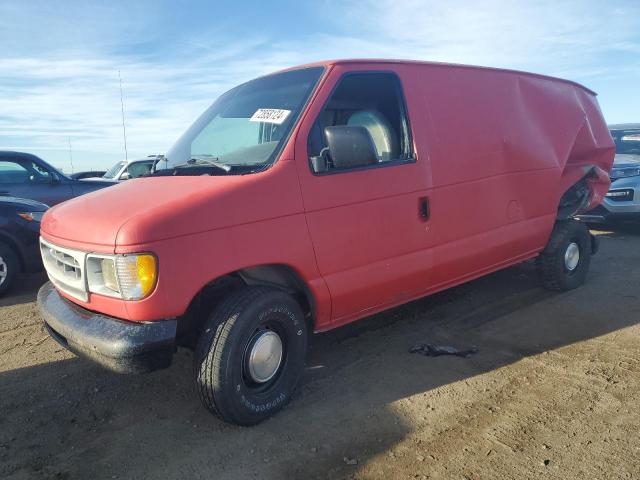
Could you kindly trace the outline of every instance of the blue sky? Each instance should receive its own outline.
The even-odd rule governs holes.
[[[104,168],[124,157],[118,76],[120,69],[123,81],[129,159],[163,152],[219,94],[238,83],[281,68],[322,59],[362,57],[422,59],[520,69],[569,78],[595,90],[608,123],[640,122],[640,4],[637,0],[612,2],[592,1],[468,1],[363,0],[352,2],[331,0],[248,2],[112,0],[108,2],[76,1],[0,0],[0,148],[34,152],[66,171],[70,171],[69,148],[71,144],[75,169]]]

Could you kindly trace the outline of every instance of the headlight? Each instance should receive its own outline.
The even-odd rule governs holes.
[[[90,291],[98,294],[122,298],[126,300],[139,300],[148,296],[155,287],[157,279],[157,262],[155,256],[151,254],[111,255],[104,255],[90,254],[87,258],[87,278]]]
[[[30,221],[40,222],[45,212],[21,212],[17,214],[25,220]]]
[[[634,167],[632,168],[623,168],[615,169],[611,170],[610,175],[611,180],[615,180],[621,178],[631,177],[640,175],[640,167]]]

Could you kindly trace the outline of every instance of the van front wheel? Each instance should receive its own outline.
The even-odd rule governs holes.
[[[303,370],[307,346],[307,329],[303,313],[298,303],[289,294],[276,289],[258,286],[244,288],[231,294],[212,313],[198,342],[194,359],[194,369],[196,385],[202,402],[206,408],[225,421],[240,425],[253,425],[271,416],[285,405],[290,399]]]
[[[589,268],[592,249],[590,234],[584,223],[576,220],[566,220],[557,222],[546,247],[537,259],[537,266],[543,286],[548,289],[558,291],[566,291],[576,288],[584,283]]]

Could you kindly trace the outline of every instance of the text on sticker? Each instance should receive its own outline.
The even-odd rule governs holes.
[[[282,124],[291,112],[290,110],[280,109],[276,109],[260,108],[255,112],[249,120],[253,122],[261,122],[277,124]]]

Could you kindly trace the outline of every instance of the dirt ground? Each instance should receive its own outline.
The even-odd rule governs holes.
[[[254,428],[233,427],[219,422],[202,408],[191,385],[189,351],[179,351],[172,368],[144,376],[118,376],[68,354],[45,334],[33,301],[44,275],[29,276],[10,295],[0,300],[0,479],[192,478],[197,479],[283,478],[522,479],[534,478],[581,479],[640,479],[640,228],[629,228],[600,232],[602,245],[585,286],[569,293],[553,294],[538,287],[531,263],[522,265],[314,338],[304,381],[292,403],[277,416]],[[446,357],[431,358],[407,353],[411,345],[426,343],[478,348],[480,352],[470,358]]]

